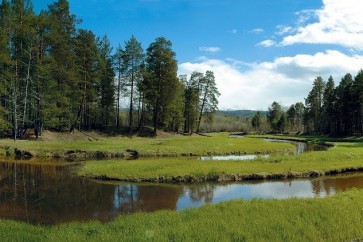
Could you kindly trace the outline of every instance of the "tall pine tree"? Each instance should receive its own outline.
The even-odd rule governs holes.
[[[125,50],[123,56],[123,63],[124,67],[123,70],[125,74],[126,84],[129,88],[130,97],[129,114],[129,128],[131,133],[134,121],[133,114],[134,116],[134,104],[135,94],[138,93],[140,99],[141,94],[139,89],[140,83],[142,80],[142,68],[144,60],[144,55],[143,50],[141,45],[133,35],[125,44]]]
[[[49,46],[49,52],[52,58],[51,70],[52,70],[52,80],[47,80],[53,88],[52,92],[47,93],[46,102],[48,104],[46,112],[48,125],[61,131],[64,130],[69,130],[76,121],[79,108],[79,102],[73,98],[81,96],[81,94],[79,87],[80,80],[78,78],[78,72],[76,62],[76,58],[74,50],[75,42],[76,30],[75,26],[77,22],[75,15],[71,14],[68,1],[66,0],[59,0],[49,6],[49,32],[48,36]]]
[[[177,75],[177,64],[174,51],[172,49],[172,43],[168,40],[162,37],[158,37],[153,43],[151,43],[147,50],[146,65],[146,73],[143,80],[143,85],[145,88],[145,96],[152,109],[153,115],[153,127],[155,135],[160,126],[165,128],[166,126],[165,120],[168,120],[173,111],[176,111],[174,105],[173,101],[176,96],[180,94],[178,92],[179,90],[178,85],[180,84]]]

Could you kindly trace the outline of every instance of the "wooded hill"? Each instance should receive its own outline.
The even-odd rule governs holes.
[[[252,117],[256,115],[259,111],[262,115],[266,116],[268,115],[268,111],[264,111],[248,110],[219,110],[215,113],[217,114],[227,116],[231,116],[248,117]]]

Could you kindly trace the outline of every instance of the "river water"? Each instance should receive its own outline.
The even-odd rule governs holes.
[[[289,141],[285,140],[269,139],[264,139],[265,141],[272,142],[283,142],[290,143],[294,144],[296,148],[293,153],[294,155],[298,155],[306,152],[319,151],[326,151],[328,148],[328,146],[316,144],[311,144],[303,142]],[[237,155],[215,156],[203,156],[199,158],[202,160],[207,160],[205,161],[212,160],[250,160],[260,158],[267,158],[271,155],[258,155],[251,154],[247,155]],[[243,138],[244,136],[235,135],[231,135],[230,137],[237,138]]]
[[[216,203],[233,199],[272,198],[282,199],[292,197],[322,197],[340,192],[353,187],[363,188],[363,174],[356,174],[300,180],[270,181],[239,183],[169,184],[142,184],[120,183],[102,183],[72,175],[72,171],[77,167],[73,165],[39,165],[19,163],[14,162],[0,162],[0,218],[4,218],[29,222],[35,224],[56,224],[74,221],[80,221],[99,220],[104,222],[112,220],[118,216],[141,211],[149,212],[164,209],[179,210],[191,207],[199,207],[206,203]]]

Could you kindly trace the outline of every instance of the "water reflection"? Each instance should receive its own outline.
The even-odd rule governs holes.
[[[294,154],[297,155],[307,152],[316,151],[325,151],[329,148],[328,147],[323,145],[312,144],[301,142],[297,142],[284,140],[268,139],[264,139],[265,141],[272,142],[283,142],[295,144],[296,148],[294,151]],[[224,156],[203,156],[199,158],[202,160],[206,160],[204,161],[213,160],[220,160],[218,161],[225,160],[251,160],[259,158],[269,158],[269,155],[228,155]],[[244,137],[242,136],[236,136],[239,137]]]
[[[77,220],[81,221],[95,219],[106,221],[114,217],[112,213],[114,208],[112,198],[114,191],[113,186],[98,184],[94,187],[94,183],[87,180],[73,177],[68,175],[66,171],[70,167],[49,166],[9,163],[0,163],[0,214],[2,218],[21,220],[33,223],[52,224]]]
[[[110,186],[115,186],[114,201],[114,205],[118,210],[121,214],[126,214],[141,211],[149,212],[153,211],[160,210],[160,208],[172,210],[176,210],[176,203],[178,199],[183,193],[183,186],[162,185],[156,184],[152,185],[136,184],[124,184],[114,185],[110,184]]]
[[[292,197],[322,197],[354,187],[363,188],[363,174],[303,180],[239,183],[225,184],[217,183],[169,185],[161,184],[130,184],[120,183],[116,184],[100,183],[70,175],[70,166],[38,165],[7,163],[0,163],[0,218],[19,220],[37,224],[56,224],[65,222],[95,220],[108,221],[120,215],[141,211],[149,212],[162,209],[177,210],[200,206],[206,203],[216,203],[233,199],[272,198],[282,199]]]
[[[353,175],[340,175],[332,177],[327,177],[322,180],[323,179],[315,179],[311,181],[312,188],[314,192],[315,193],[319,193],[324,192],[330,195],[331,194],[335,194],[336,192],[340,192],[353,188],[363,188],[363,175],[361,174],[357,174]]]
[[[290,141],[286,140],[270,139],[264,139],[265,141],[272,142],[282,142],[294,144],[296,147],[295,151],[294,149],[294,154],[296,155],[301,154],[306,152],[319,151],[326,151],[328,148],[328,146],[316,144],[312,144],[303,142]]]
[[[205,156],[199,158],[202,160],[206,160],[204,161],[211,160],[250,160],[260,158],[267,158],[270,156],[268,155],[229,155],[225,156]]]

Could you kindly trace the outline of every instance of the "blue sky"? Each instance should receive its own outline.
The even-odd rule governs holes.
[[[314,78],[321,75],[326,81],[331,74],[337,83],[348,72],[354,75],[363,67],[363,17],[359,10],[362,3],[358,0],[277,0],[273,1],[259,0],[250,1],[244,0],[81,0],[69,0],[72,13],[84,21],[78,27],[92,30],[97,36],[107,35],[115,47],[121,45],[133,35],[142,43],[145,48],[158,37],[162,36],[172,41],[179,65],[179,74],[189,74],[193,71],[201,71],[212,70],[215,74],[218,87],[221,93],[219,109],[266,109],[275,100],[286,106],[304,100],[311,88]],[[33,0],[34,8],[38,11],[54,1],[50,0]]]

